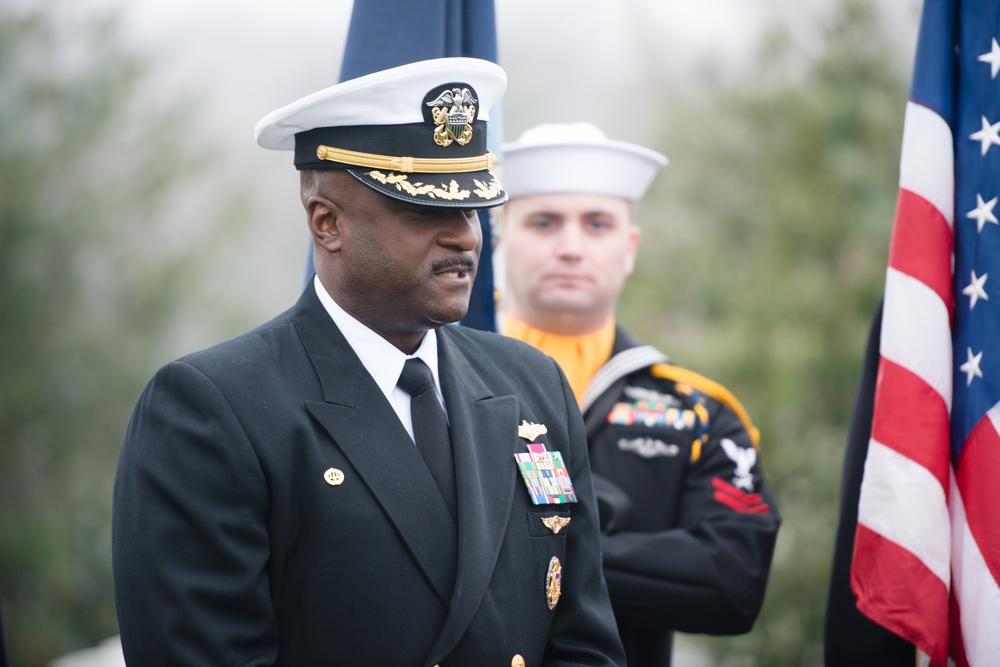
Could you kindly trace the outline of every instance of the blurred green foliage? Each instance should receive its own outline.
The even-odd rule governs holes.
[[[817,39],[803,43],[777,28],[768,35],[751,77],[736,85],[709,84],[701,94],[669,105],[658,143],[672,162],[637,211],[644,238],[637,273],[632,279],[618,317],[645,340],[661,347],[675,361],[723,382],[744,402],[762,435],[762,460],[784,519],[763,612],[749,636],[701,641],[725,666],[819,665],[822,661],[822,627],[837,516],[840,478],[847,431],[870,321],[882,292],[897,189],[901,133],[909,79],[909,45],[894,44],[875,3],[847,0],[817,23]]]
[[[232,221],[251,219],[249,198],[215,192],[195,203],[211,142],[192,133],[197,124],[192,100],[165,99],[149,88],[151,66],[123,45],[118,23],[65,11],[73,3],[52,0],[27,13],[0,4],[0,596],[14,665],[32,667],[116,633],[110,571],[110,495],[118,448],[133,402],[154,368],[181,351],[193,328],[209,343],[261,317],[207,302],[206,279]],[[895,199],[902,120],[909,74],[908,56],[872,2],[844,0],[816,21],[815,38],[798,44],[792,32],[773,31],[748,76],[735,85],[706,71],[691,91],[663,103],[663,123],[653,144],[672,158],[669,166],[637,211],[644,238],[638,268],[620,305],[619,320],[680,363],[725,383],[743,400],[763,434],[762,457],[784,518],[765,608],[752,634],[704,642],[723,666],[818,665],[844,444],[868,323],[881,293]],[[675,89],[676,81],[650,81],[649,88]],[[194,209],[198,226],[178,222]]]
[[[49,2],[24,11],[0,3],[0,599],[11,660],[15,666],[46,665],[53,657],[117,633],[110,570],[110,512],[112,479],[123,432],[134,401],[153,369],[173,354],[186,329],[177,323],[186,309],[205,310],[196,290],[226,225],[220,224],[179,236],[177,192],[193,183],[206,165],[192,141],[191,103],[182,99],[159,103],[144,85],[151,70],[122,45],[121,30],[113,18],[74,13],[73,3]],[[201,328],[211,328],[214,320],[202,318]]]

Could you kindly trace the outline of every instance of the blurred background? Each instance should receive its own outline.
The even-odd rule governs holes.
[[[252,126],[271,110],[336,82],[351,9],[350,0],[214,3],[195,0],[0,0],[0,606],[13,666],[33,667],[116,634],[110,567],[111,488],[120,441],[135,400],[153,370],[173,358],[241,332],[293,304],[302,288],[308,242],[290,155],[256,148]],[[695,4],[653,0],[498,0],[499,57],[511,80],[502,110],[507,141],[538,122],[590,120],[612,137],[651,146],[672,160],[636,211],[644,235],[638,264],[617,316],[624,325],[679,363],[718,380],[740,397],[761,431],[764,464],[784,518],[764,609],[752,633],[734,638],[686,638],[704,664],[726,667],[814,666],[822,663],[822,625],[832,552],[845,439],[869,322],[881,294],[896,195],[901,132],[919,13],[919,0],[703,0]]]

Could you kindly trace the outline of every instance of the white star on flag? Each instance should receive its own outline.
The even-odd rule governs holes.
[[[991,52],[983,54],[978,57],[978,61],[989,63],[991,67],[991,79],[995,79],[1000,71],[1000,47],[995,37],[992,40]]]
[[[970,135],[970,139],[981,142],[981,154],[985,157],[991,145],[1000,145],[1000,135],[997,134],[1000,129],[1000,122],[991,125],[984,115],[981,119],[983,129]]]
[[[970,310],[975,307],[978,299],[988,300],[988,296],[984,289],[984,285],[987,279],[988,274],[977,277],[975,271],[971,271],[971,282],[961,292],[970,297]]]
[[[988,202],[984,202],[982,196],[977,193],[977,205],[975,209],[967,213],[967,218],[974,219],[977,221],[977,231],[981,232],[985,223],[990,222],[998,225],[998,221],[992,211],[998,200],[999,199],[995,197]]]
[[[984,378],[980,368],[980,364],[983,354],[982,350],[977,355],[973,355],[971,348],[967,348],[967,361],[959,367],[961,371],[967,374],[967,386],[971,385],[973,377]]]

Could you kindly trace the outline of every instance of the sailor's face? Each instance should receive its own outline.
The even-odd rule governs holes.
[[[638,244],[639,231],[631,222],[631,204],[624,199],[600,195],[566,193],[525,196],[513,200],[506,204],[503,241],[511,314],[531,325],[561,334],[582,334],[598,329],[613,315],[615,303],[633,267]]]

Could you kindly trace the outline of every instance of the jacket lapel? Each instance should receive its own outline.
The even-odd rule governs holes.
[[[518,402],[515,396],[494,396],[452,340],[447,326],[438,330],[439,366],[443,393],[447,407],[455,458],[459,513],[458,569],[455,590],[442,631],[428,658],[430,662],[438,662],[453,649],[467,629],[490,581],[507,527],[517,479],[515,455]]]
[[[310,284],[295,310],[293,320],[304,346],[314,365],[323,390],[323,401],[306,401],[306,407],[332,438],[357,471],[397,530],[445,606],[451,597],[455,582],[457,532],[454,521],[430,473],[394,411],[319,301]]]

